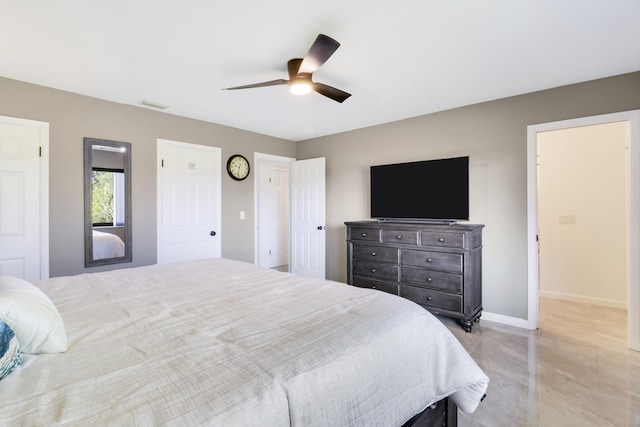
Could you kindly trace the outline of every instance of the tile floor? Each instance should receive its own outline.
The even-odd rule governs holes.
[[[444,322],[489,376],[491,382],[486,397],[474,414],[459,413],[459,427],[546,426],[640,426],[640,353],[628,350],[626,344],[626,310],[616,309],[551,299],[540,298],[540,330],[530,331],[481,320],[469,335],[451,319],[441,318]]]

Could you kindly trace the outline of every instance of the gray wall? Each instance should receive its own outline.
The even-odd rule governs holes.
[[[470,222],[485,224],[483,243],[484,309],[489,312],[525,319],[527,315],[527,233],[526,154],[528,125],[629,110],[640,109],[640,72],[493,101],[298,143],[297,158],[302,159],[324,156],[327,160],[327,278],[346,282],[346,250],[344,221],[369,219],[369,166],[377,164],[470,155]],[[407,183],[413,186],[419,196],[420,185],[433,184]]]
[[[0,115],[43,121],[50,124],[50,276],[57,276],[151,264],[156,263],[156,138],[220,147],[224,163],[231,154],[240,153],[252,161],[254,151],[290,157],[295,157],[296,143],[210,123],[180,117],[137,107],[124,105],[8,79],[0,78]],[[132,143],[132,167],[133,263],[84,269],[83,208],[83,136]],[[253,179],[238,182],[231,180],[223,170],[222,181],[222,256],[229,258],[252,262],[254,257]],[[238,220],[240,209],[247,212],[246,220]]]
[[[50,122],[50,217],[51,275],[55,276],[100,270],[83,268],[82,138],[86,136],[132,143],[133,177],[133,263],[116,267],[152,264],[156,261],[156,138],[222,147],[224,160],[236,151],[251,160],[255,151],[301,159],[323,156],[327,158],[327,278],[346,282],[345,221],[369,218],[369,165],[464,155],[470,155],[471,191],[471,222],[484,224],[484,306],[487,311],[520,318],[527,316],[526,181],[526,125],[640,108],[640,72],[470,106],[336,135],[295,143],[231,128],[0,78],[0,115]],[[223,174],[222,193],[223,257],[253,262],[253,179],[238,183]],[[238,219],[240,209],[248,213],[245,221]]]

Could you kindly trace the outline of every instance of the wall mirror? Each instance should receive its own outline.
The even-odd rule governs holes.
[[[90,138],[84,138],[84,207],[85,229],[85,267],[113,264],[132,261],[131,200],[131,144],[127,143]]]

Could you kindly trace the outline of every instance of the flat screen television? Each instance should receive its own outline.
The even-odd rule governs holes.
[[[371,217],[383,220],[419,220],[446,221],[469,220],[469,157],[457,157],[452,158],[420,161],[405,163],[371,166]]]

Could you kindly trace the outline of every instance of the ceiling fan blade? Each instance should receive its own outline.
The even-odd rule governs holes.
[[[320,94],[321,94],[338,102],[341,103],[351,96],[351,94],[330,86],[320,83],[313,83],[313,90]]]
[[[319,34],[302,61],[298,73],[307,73],[311,74],[327,61],[332,54],[337,50],[340,45],[340,43],[330,37],[323,34]]]
[[[265,82],[252,84],[233,87],[225,88],[222,89],[225,90],[233,90],[242,89],[255,88],[271,86],[280,85],[285,85],[289,84],[289,80],[281,79],[277,79],[279,80],[274,80]]]

